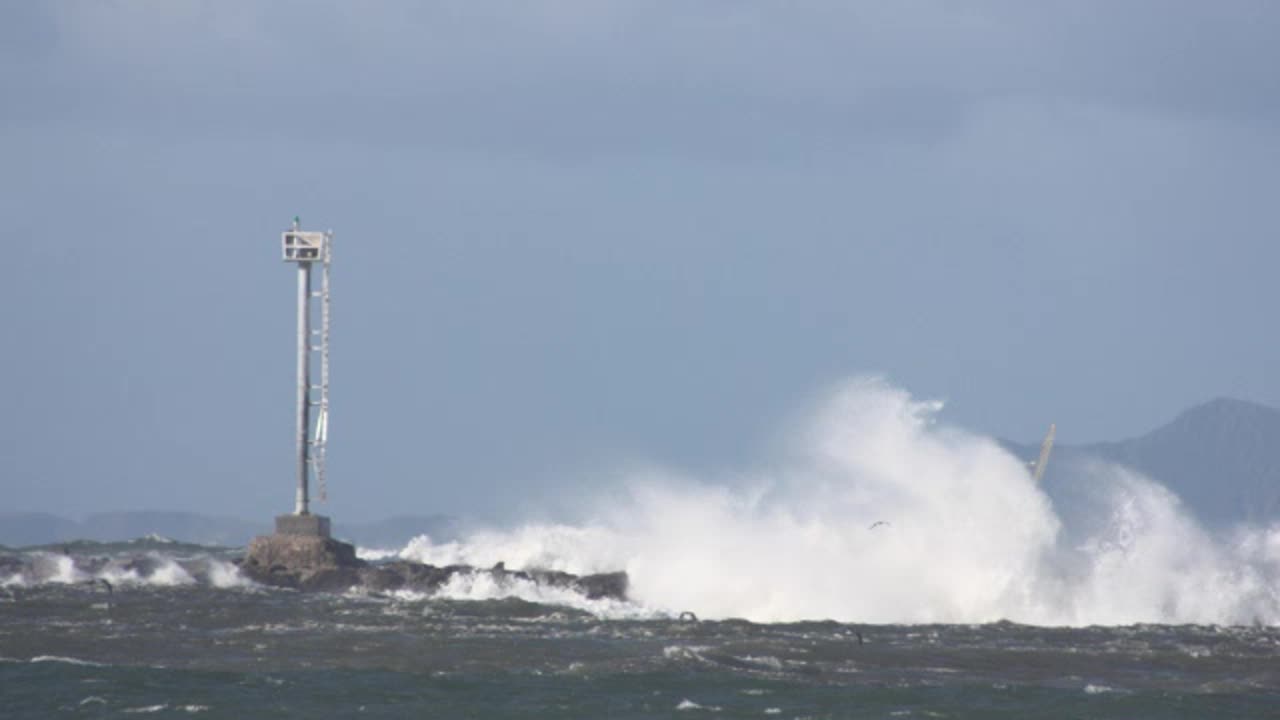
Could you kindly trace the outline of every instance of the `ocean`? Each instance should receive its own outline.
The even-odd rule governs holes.
[[[1280,524],[1206,528],[1172,491],[1126,468],[1094,462],[1069,469],[1058,486],[1040,485],[1025,464],[993,440],[936,422],[939,404],[918,402],[897,388],[869,379],[844,386],[794,433],[793,446],[773,462],[708,478],[657,467],[555,499],[582,501],[558,521],[471,529],[455,539],[419,536],[402,547],[358,549],[363,560],[586,574],[626,571],[626,597],[588,597],[573,585],[548,585],[544,575],[467,569],[428,591],[373,592],[361,587],[311,594],[257,586],[231,562],[243,549],[183,545],[159,539],[0,551],[0,718],[122,717],[738,718],[1280,718]]]
[[[144,540],[110,545],[87,544],[7,553],[10,570],[21,565],[26,575],[9,577],[0,593],[0,718],[88,717],[313,718],[379,717],[480,718],[1280,718],[1280,627],[1260,625],[1235,626],[1147,624],[1115,626],[1051,627],[1004,622],[973,624],[880,624],[693,619],[617,601],[547,602],[525,588],[456,589],[438,594],[303,593],[257,586],[238,577],[229,560],[238,551]]]

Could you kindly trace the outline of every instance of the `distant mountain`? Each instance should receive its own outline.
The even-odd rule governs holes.
[[[255,536],[271,532],[271,519],[253,522],[236,518],[208,516],[184,512],[134,511],[93,514],[79,521],[44,513],[0,513],[0,544],[15,547],[61,543],[79,539],[106,542],[128,540],[154,534],[182,542],[233,547],[245,546]],[[365,547],[392,548],[403,547],[413,537],[428,533],[435,541],[456,539],[460,525],[457,519],[441,515],[427,516],[399,516],[376,522],[351,524],[335,521],[334,534]]]
[[[1219,398],[1187,410],[1169,423],[1139,437],[1123,441],[1074,446],[1056,446],[1048,466],[1046,484],[1051,487],[1071,480],[1069,475],[1078,462],[1099,459],[1128,466],[1153,479],[1178,495],[1201,523],[1210,528],[1224,528],[1243,522],[1266,524],[1280,521],[1280,410],[1243,400]],[[1038,456],[1039,446],[1005,442],[1007,447],[1028,462]]]
[[[194,513],[154,511],[95,513],[79,521],[43,513],[0,513],[0,544],[15,546],[43,545],[80,539],[106,542],[133,539],[153,534],[176,540],[204,545],[237,546],[245,545],[254,536],[270,530],[267,522],[253,523],[235,518],[206,516]]]
[[[78,522],[46,513],[0,513],[0,545],[17,546],[39,545],[63,540],[76,539],[79,526]]]

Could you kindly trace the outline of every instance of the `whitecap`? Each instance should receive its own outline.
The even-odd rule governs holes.
[[[663,657],[669,660],[694,660],[705,661],[704,653],[712,649],[708,646],[691,646],[676,645],[663,647]]]
[[[242,574],[240,568],[233,563],[210,558],[208,568],[208,581],[213,587],[223,589],[249,587],[255,587],[257,584]]]
[[[735,657],[734,659],[746,664],[767,668],[777,671],[781,671],[785,665],[782,660],[773,656],[748,656]]]
[[[357,558],[370,562],[374,562],[397,558],[401,556],[401,549],[373,548],[357,547],[356,549],[356,554]]]
[[[83,666],[102,667],[106,664],[72,657],[47,655],[35,656],[28,661],[31,663],[39,663],[52,662],[69,664]]]
[[[525,578],[512,575],[498,576],[486,571],[455,573],[434,593],[429,596],[411,591],[396,591],[391,594],[399,599],[416,600],[426,598],[471,601],[482,601],[514,598],[533,603],[566,607],[584,611],[602,619],[651,619],[659,615],[654,611],[634,603],[608,598],[590,599],[585,595],[571,588],[542,584],[531,578]]]
[[[171,557],[152,552],[145,557],[153,563],[152,567],[140,571],[137,566],[124,567],[115,562],[110,563],[94,577],[120,585],[146,585],[164,587],[186,586],[196,584],[196,579],[181,565]]]

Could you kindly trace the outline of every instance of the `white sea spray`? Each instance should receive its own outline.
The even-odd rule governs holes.
[[[922,402],[877,378],[860,378],[837,388],[794,435],[791,454],[766,469],[713,480],[670,471],[636,472],[582,523],[528,525],[505,531],[475,532],[458,541],[437,544],[422,535],[397,553],[401,557],[436,564],[548,568],[581,574],[621,569],[628,572],[632,600],[670,616],[689,610],[704,618],[740,617],[763,622],[821,619],[881,623],[980,623],[1004,619],[1044,625],[1123,624],[1141,622],[1238,624],[1280,622],[1280,529],[1241,529],[1230,538],[1215,537],[1198,526],[1174,495],[1154,480],[1118,466],[1096,463],[1076,467],[1080,498],[1073,506],[1058,506],[1033,479],[1027,467],[995,441],[937,422],[940,403]]]

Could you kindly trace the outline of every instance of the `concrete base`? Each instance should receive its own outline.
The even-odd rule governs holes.
[[[304,515],[291,514],[277,516],[275,520],[276,535],[283,535],[330,538],[330,519],[325,516],[308,514]]]
[[[359,583],[359,570],[365,564],[356,557],[353,545],[317,535],[277,534],[257,537],[253,540],[241,565],[242,571],[255,581],[270,585],[311,590],[343,590]]]
[[[301,571],[332,567],[356,567],[361,564],[355,555],[354,546],[329,538],[314,536],[275,534],[256,538],[251,542],[246,558],[246,564],[267,569],[276,568],[289,571]]]

